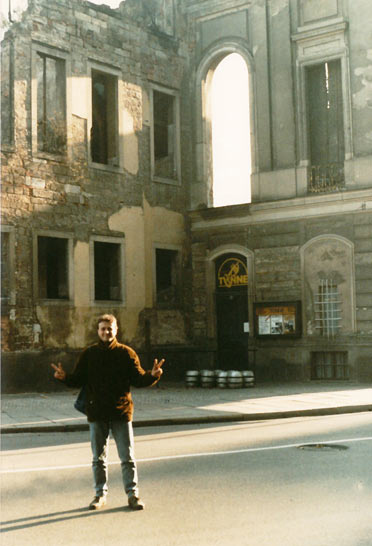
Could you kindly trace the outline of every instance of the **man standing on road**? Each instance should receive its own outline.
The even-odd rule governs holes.
[[[108,487],[108,471],[107,466],[109,434],[111,429],[117,448],[121,463],[123,483],[128,499],[129,507],[134,510],[144,510],[144,503],[139,499],[137,469],[134,453],[134,444],[132,424],[133,404],[129,386],[144,387],[153,385],[161,378],[164,359],[159,362],[155,358],[152,371],[145,371],[141,366],[138,356],[133,349],[118,342],[116,336],[118,330],[117,321],[113,315],[105,314],[98,318],[98,342],[84,350],[71,374],[66,373],[60,363],[51,365],[55,371],[54,377],[70,387],[86,387],[86,413],[88,418],[93,458],[92,465],[95,489],[95,496],[88,508],[94,510],[103,507],[106,503]]]

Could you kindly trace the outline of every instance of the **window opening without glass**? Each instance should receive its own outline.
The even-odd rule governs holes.
[[[8,232],[2,232],[1,235],[1,298],[5,299],[9,298],[10,294],[10,236]]]
[[[246,62],[241,55],[234,53],[225,57],[217,66],[213,75],[211,90],[212,120],[213,195],[213,206],[220,206],[249,203],[251,199],[250,179],[252,170],[249,78],[248,70]]]
[[[174,250],[164,249],[156,249],[156,300],[158,304],[165,304],[172,305],[176,303],[177,299],[177,264],[178,252]]]
[[[68,238],[38,236],[38,295],[40,299],[69,299],[68,273]]]
[[[36,60],[37,76],[37,145],[39,151],[58,154],[63,154],[66,149],[66,91],[65,60],[39,53]]]
[[[153,128],[154,150],[154,175],[162,178],[177,179],[176,151],[175,114],[175,96],[157,90],[153,90]]]
[[[122,299],[121,280],[121,247],[120,243],[114,243],[95,241],[94,244],[94,299],[98,301],[119,301]]]
[[[117,102],[116,98],[117,82],[118,77],[92,70],[92,116],[91,139],[91,160],[97,163],[116,166],[118,165],[117,128]]]

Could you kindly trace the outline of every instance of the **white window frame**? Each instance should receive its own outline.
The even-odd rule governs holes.
[[[33,235],[33,263],[34,279],[33,286],[35,298],[36,301],[43,305],[72,305],[74,298],[74,278],[73,255],[73,233],[60,232],[48,230],[36,230]],[[64,299],[41,298],[39,294],[39,283],[38,260],[38,237],[44,237],[59,238],[67,240],[67,271],[68,293],[68,298]]]
[[[91,274],[90,277],[91,281],[90,286],[90,299],[92,304],[96,306],[125,306],[126,302],[126,273],[125,264],[126,266],[125,257],[125,237],[97,236],[99,235],[90,237],[89,247],[90,269]],[[120,292],[120,299],[116,300],[95,300],[95,264],[94,243],[96,242],[111,243],[118,244],[120,249],[119,268]]]
[[[180,142],[180,103],[179,92],[171,89],[154,84],[151,84],[150,89],[150,126],[151,130],[150,133],[151,177],[154,182],[159,182],[171,185],[181,185],[181,156],[180,149],[181,151]],[[154,91],[155,91],[172,96],[174,100],[173,105],[173,111],[175,123],[174,138],[174,157],[175,177],[173,178],[160,177],[155,174],[155,145],[154,130],[155,126],[154,119]]]

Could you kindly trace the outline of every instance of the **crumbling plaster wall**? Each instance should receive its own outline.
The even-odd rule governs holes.
[[[180,91],[185,75],[186,47],[181,39],[183,24],[179,25],[178,35],[168,36],[158,27],[149,28],[148,14],[132,12],[129,3],[116,10],[76,0],[35,0],[19,22],[9,30],[4,42],[14,43],[14,145],[3,148],[3,224],[15,227],[15,267],[13,273],[16,279],[17,297],[15,304],[4,307],[3,324],[7,333],[5,351],[54,348],[79,348],[94,340],[96,316],[108,308],[92,303],[90,289],[89,239],[93,235],[124,236],[126,247],[126,305],[114,305],[109,310],[118,314],[122,340],[132,341],[138,329],[138,317],[143,308],[153,305],[152,248],[153,242],[185,244],[185,215],[186,191],[184,185],[153,184],[150,174],[150,142],[149,81]],[[32,86],[30,60],[31,43],[65,52],[67,69],[67,156],[57,158],[37,153],[32,143]],[[90,66],[93,62],[120,72],[118,84],[120,169],[94,169],[88,161],[89,152]],[[74,244],[73,258],[74,288],[72,301],[45,304],[34,299],[33,241],[36,231],[52,230],[72,235]],[[174,337],[167,335],[169,343],[185,339],[184,315],[180,313],[172,318]],[[189,155],[189,124],[185,124],[181,137],[181,149]],[[168,323],[167,331],[173,331]]]

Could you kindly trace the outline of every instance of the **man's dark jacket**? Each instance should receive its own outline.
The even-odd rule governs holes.
[[[84,350],[79,359],[73,372],[66,375],[65,384],[71,387],[81,387],[86,384],[87,397],[86,404],[86,412],[89,422],[101,420],[108,420],[121,419],[127,421],[131,421],[133,417],[133,403],[129,386],[146,387],[154,384],[159,380],[152,376],[150,371],[146,371],[141,367],[138,355],[129,347],[120,343],[115,339],[109,344],[100,341]],[[116,408],[119,404],[120,409]]]

